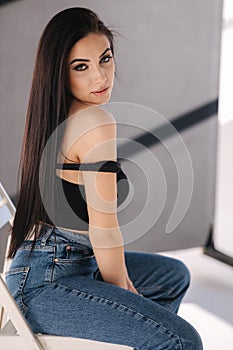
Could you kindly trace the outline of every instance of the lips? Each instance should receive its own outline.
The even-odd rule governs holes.
[[[97,91],[96,91],[92,93],[96,96],[102,96],[108,93],[109,87],[108,85],[107,87],[105,87]]]

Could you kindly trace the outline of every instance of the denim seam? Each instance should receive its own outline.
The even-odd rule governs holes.
[[[94,254],[93,256],[89,256],[77,259],[73,259],[59,258],[59,257],[55,259],[57,259],[56,264],[63,263],[68,264],[72,263],[73,264],[81,264],[82,262],[84,263],[88,261],[89,260],[94,258]]]
[[[173,293],[174,289],[175,288],[171,289],[173,288],[165,288],[162,286],[156,286],[156,287],[152,285],[151,286],[147,286],[147,287],[140,288],[140,286],[137,288],[140,289],[142,291],[146,291],[152,289],[155,291],[158,291],[156,290],[166,292]]]
[[[26,272],[27,274],[29,270],[29,266],[22,266],[24,267],[11,268],[7,271],[5,272],[5,276],[16,274],[20,273],[24,273]]]
[[[164,292],[173,292],[173,290],[171,289],[166,289],[160,288],[162,289],[152,288],[148,288],[150,287],[144,288],[136,287],[136,290],[144,296],[147,297],[143,294],[146,292],[150,289],[162,291],[161,290]],[[169,303],[169,301],[166,301],[166,307],[168,310],[171,305],[172,305],[173,301],[172,299]]]
[[[54,286],[61,287],[70,291],[70,292],[74,292],[85,298],[90,300],[91,301],[95,301],[106,302],[110,305],[111,304],[117,308],[122,311],[125,310],[132,312],[135,316],[139,316],[139,319],[145,319],[147,323],[151,324],[155,327],[157,328],[161,328],[165,334],[167,334],[175,338],[178,346],[178,342],[179,344],[179,349],[183,349],[183,348],[182,344],[178,335],[172,332],[159,323],[155,322],[154,320],[147,316],[134,310],[123,304],[120,304],[102,297],[95,295],[88,294],[85,292],[75,289],[71,289],[61,284],[55,283],[54,282]]]
[[[39,245],[35,245],[33,248],[33,251],[46,251],[44,252],[48,251],[49,252],[53,250],[53,247],[56,245],[43,246]],[[18,248],[17,252],[31,250],[32,246],[30,245],[26,246],[25,246]]]
[[[45,274],[45,281],[50,284],[53,283],[53,278],[55,266],[56,249],[55,245],[53,248],[53,256],[51,261],[49,267],[47,267]]]
[[[45,282],[50,283],[52,282],[52,279],[54,267],[54,262],[49,266],[50,267],[46,269],[45,276]]]
[[[20,273],[22,273],[22,277],[21,282],[19,286],[19,288],[17,292],[17,296],[15,298],[16,301],[19,306],[20,310],[25,314],[27,310],[27,306],[24,302],[23,297],[23,290],[25,285],[26,279],[27,279],[30,268],[28,265],[27,267],[19,268],[15,268],[14,270],[12,269],[9,274]],[[18,269],[18,271],[16,270]],[[20,270],[21,268],[21,272]],[[18,298],[18,302],[17,300]]]
[[[97,268],[97,269],[94,273],[94,280],[97,280],[97,275],[100,274],[99,268]]]
[[[20,294],[18,304],[21,311],[22,309],[22,311],[25,316],[26,310],[27,312],[27,307],[24,303],[23,299],[23,295],[21,295]]]

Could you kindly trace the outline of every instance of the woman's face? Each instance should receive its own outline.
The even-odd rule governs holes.
[[[111,51],[109,42],[106,36],[102,34],[90,33],[75,44],[71,50],[68,58],[69,70],[69,81],[70,91],[75,100],[76,104],[87,105],[97,105],[107,103],[110,98],[114,82],[115,65],[112,51]]]

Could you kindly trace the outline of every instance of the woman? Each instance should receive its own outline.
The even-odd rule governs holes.
[[[99,106],[108,102],[113,88],[115,69],[113,39],[113,34],[93,12],[84,8],[70,8],[62,11],[53,17],[44,30],[38,47],[27,116],[21,163],[22,167],[21,186],[8,257],[13,258],[10,269],[6,275],[7,285],[34,332],[84,338],[127,345],[137,349],[202,349],[200,337],[190,325],[176,314],[189,284],[189,272],[181,261],[155,254],[148,254],[137,252],[124,252],[123,242],[117,218],[117,183],[120,178],[126,178],[117,159],[116,148],[116,124],[113,117]]]

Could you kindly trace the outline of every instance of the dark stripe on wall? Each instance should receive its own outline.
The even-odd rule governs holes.
[[[0,0],[0,6],[6,4],[7,3],[11,3],[15,1],[20,1],[18,0]]]
[[[178,133],[184,130],[202,122],[214,116],[218,113],[218,99],[215,100],[196,109],[186,113],[180,116],[176,117],[172,120],[170,122],[175,128]],[[158,128],[154,129],[150,132],[146,132],[146,133],[135,138],[133,140],[145,146],[145,147],[149,147],[156,144],[169,137],[173,135],[174,133],[168,125],[165,125]],[[123,152],[124,156],[131,155],[134,153],[133,148],[129,146],[127,143],[122,146],[118,148],[120,149],[124,148]],[[160,135],[160,140],[155,136],[153,135]],[[120,158],[118,159],[123,161],[125,160]]]
[[[218,99],[215,100],[199,108],[187,113],[180,116],[180,117],[176,118],[171,122],[173,125],[177,130],[177,131],[181,131],[192,126],[201,122],[211,117],[212,117],[218,113]]]

